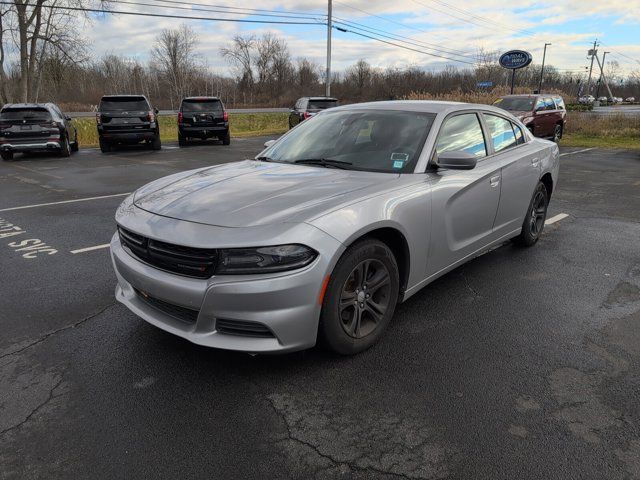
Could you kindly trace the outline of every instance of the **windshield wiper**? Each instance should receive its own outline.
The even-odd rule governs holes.
[[[322,166],[326,168],[331,168],[348,169],[348,165],[349,166],[353,164],[350,162],[332,159],[320,158],[311,158],[307,159],[302,159],[296,160],[292,163],[298,164],[317,165]]]
[[[255,160],[270,162],[277,162],[277,161],[269,157],[265,156],[260,156],[255,158],[257,159]]]

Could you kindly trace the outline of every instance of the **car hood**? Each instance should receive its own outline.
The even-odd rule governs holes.
[[[344,203],[377,191],[380,185],[396,181],[399,175],[276,163],[269,163],[247,160],[183,173],[161,179],[138,190],[134,196],[134,205],[157,215],[210,225],[232,227],[246,227],[296,221],[305,221]]]

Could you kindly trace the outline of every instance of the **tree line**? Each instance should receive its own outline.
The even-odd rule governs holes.
[[[15,0],[9,5],[0,5],[0,103],[27,101],[54,101],[68,111],[90,110],[104,93],[145,94],[158,109],[176,109],[183,96],[202,95],[218,96],[230,107],[291,107],[299,96],[324,95],[324,67],[308,58],[292,56],[284,38],[270,33],[260,35],[237,35],[219,48],[219,54],[229,65],[228,75],[213,73],[199,51],[199,39],[194,30],[186,25],[160,31],[145,62],[119,55],[109,54],[92,60],[89,44],[77,32],[79,22],[91,22],[90,18],[76,11],[47,8],[47,4],[81,6],[90,0],[35,0],[35,4],[23,0]],[[331,93],[345,103],[362,101],[445,96],[453,98],[487,90],[478,86],[478,82],[491,82],[493,87],[502,91],[510,84],[510,72],[499,66],[495,55],[479,51],[477,55],[478,61],[472,68],[447,67],[432,71],[416,66],[380,69],[361,59],[342,71],[332,74]],[[545,66],[543,90],[561,92],[571,97],[587,93],[584,73],[561,71],[552,66]],[[609,62],[607,72],[615,96],[640,96],[640,72],[622,79],[616,62]],[[540,65],[531,65],[516,72],[516,82],[521,92],[537,89],[540,76]],[[594,70],[594,81],[600,76]]]

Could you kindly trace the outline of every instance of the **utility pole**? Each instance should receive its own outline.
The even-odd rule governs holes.
[[[549,43],[544,43],[544,48],[542,64],[540,76],[538,93],[542,93],[542,89],[544,70],[545,62],[547,46],[551,46],[553,44]]]
[[[597,51],[596,49],[597,45],[597,39],[596,39],[593,44],[593,48],[589,53],[591,56],[591,61],[587,85],[587,90],[586,95],[590,95],[590,90],[592,74],[594,59],[595,56]]]
[[[601,84],[604,80],[604,73],[603,68],[604,70],[606,55],[611,52],[604,51],[603,55],[601,72],[598,84],[597,83],[596,95],[596,99],[600,98],[599,97],[599,93]]]
[[[600,68],[602,77],[602,81],[604,82],[606,87],[609,94],[609,98],[613,98],[613,96],[608,83],[604,74],[604,63],[600,65],[600,61],[596,54],[595,58],[598,63],[598,65]]]
[[[328,0],[327,28],[327,48],[326,71],[325,96],[330,97],[331,75],[331,47],[332,25],[332,0]]]

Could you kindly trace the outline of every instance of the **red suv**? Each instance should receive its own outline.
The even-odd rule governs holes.
[[[563,100],[559,95],[551,94],[535,94],[529,95],[526,94],[522,95],[507,95],[500,98],[495,101],[493,105],[508,111],[521,120],[530,131],[537,137],[548,138],[554,141],[559,141],[563,134],[566,123],[566,108]]]

